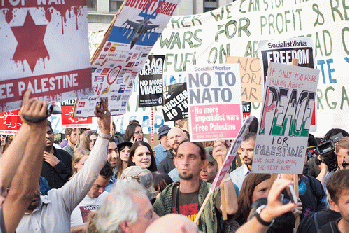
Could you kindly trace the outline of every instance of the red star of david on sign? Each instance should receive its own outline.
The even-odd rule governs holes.
[[[20,62],[23,63],[25,59],[28,63],[32,72],[33,72],[36,65],[39,59],[49,58],[48,52],[44,43],[44,38],[46,31],[47,25],[36,25],[28,9],[23,26],[10,27],[18,43],[17,47],[12,59],[16,62]]]

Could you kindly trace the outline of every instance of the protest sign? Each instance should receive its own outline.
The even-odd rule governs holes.
[[[132,92],[134,79],[141,70],[154,44],[157,40],[177,6],[180,0],[166,0],[150,1],[146,3],[142,0],[125,0],[121,8],[112,22],[100,46],[96,51],[92,59],[92,80],[94,96],[89,96],[95,98],[102,96],[109,98],[109,103],[113,102],[113,106],[108,106],[112,116],[126,113],[126,104]],[[84,109],[80,109],[74,115],[80,117],[93,116],[93,112],[89,112]]]
[[[166,86],[165,88],[164,95],[165,102],[162,108],[164,119],[166,121],[175,121],[181,119],[188,118],[188,95],[187,90],[186,83],[181,83],[183,84],[175,84],[170,86]]]
[[[72,1],[52,1],[2,1],[0,7],[2,18],[0,25],[0,40],[2,45],[0,49],[0,111],[4,111],[20,108],[22,96],[27,89],[32,88],[32,97],[39,97],[48,102],[57,102],[71,98],[75,98],[79,95],[88,93],[91,86],[91,70],[89,62],[89,56],[87,32],[87,12],[86,1],[80,0]]]
[[[221,168],[218,172],[210,188],[210,192],[212,192],[217,188],[219,187],[226,173],[229,172],[230,167],[237,153],[240,148],[241,143],[245,137],[245,136],[248,131],[249,126],[251,123],[253,119],[253,117],[247,117],[247,118],[240,130],[234,142],[230,147],[226,157]]]
[[[262,87],[261,74],[260,61],[258,58],[236,57],[232,57],[228,56],[226,59],[226,63],[238,63],[240,67],[241,85],[241,95],[242,101],[251,102],[262,102]]]
[[[176,16],[171,18],[170,22],[151,51],[154,54],[166,54],[164,65],[164,85],[186,82],[187,78],[187,71],[197,64],[203,65],[210,64],[224,64],[227,56],[258,57],[258,44],[260,40],[269,40],[282,41],[286,38],[303,37],[311,38],[314,45],[314,55],[315,67],[321,71],[317,93],[317,122],[319,126],[315,134],[322,137],[330,128],[341,128],[349,131],[349,122],[345,119],[349,112],[348,83],[349,74],[347,70],[349,59],[349,29],[347,17],[348,1],[319,0],[297,1],[254,1],[238,0],[212,11],[188,16]],[[253,102],[251,115],[259,117],[261,104]]]
[[[62,121],[62,126],[66,127],[81,128],[85,128],[92,124],[92,117],[88,118],[74,118],[73,116],[74,110],[75,100],[70,100],[61,103],[61,107],[62,113],[61,117]]]
[[[163,55],[149,55],[145,63],[143,68],[139,74],[139,107],[148,107],[159,106],[163,104],[163,83],[162,79],[163,67],[163,63],[165,56]]]
[[[294,38],[286,40],[279,41],[275,40],[261,41],[259,42],[259,46],[260,56],[262,60],[263,65],[262,66],[264,81],[264,83],[267,77],[267,72],[270,62],[282,63],[283,64],[291,65],[293,60],[297,60],[297,64],[293,64],[302,67],[314,68],[314,56],[313,43],[311,38]],[[316,115],[316,109],[314,108],[312,116],[311,125],[310,131],[316,131],[316,123],[315,119]]]
[[[200,67],[196,66],[194,72],[188,72],[188,80],[187,84],[188,96],[188,103],[190,138],[191,141],[207,141],[214,140],[218,138],[227,139],[235,138],[236,137],[241,126],[242,119],[241,102],[241,84],[240,73],[238,64],[231,64],[227,65],[213,65]]]
[[[19,130],[23,122],[22,121],[19,115],[19,109],[16,110],[3,112],[4,113],[0,113],[0,134],[4,134],[5,135],[10,134],[8,135],[15,134],[19,131]]]
[[[242,103],[243,111],[243,118],[244,120],[248,118],[247,117],[251,115],[251,102],[244,102]]]
[[[254,151],[252,171],[256,173],[277,173],[300,174],[303,172],[304,158],[305,157],[311,118],[316,97],[316,91],[319,73],[321,71],[312,69],[295,66],[290,66],[273,62],[269,65],[263,99],[262,110]]]
[[[271,62],[279,63],[291,65],[294,58],[298,60],[297,66],[303,67],[314,68],[314,56],[313,43],[311,38],[293,38],[286,40],[264,40],[259,42],[259,50],[263,65],[262,68],[263,69],[264,83],[266,80],[268,67]]]

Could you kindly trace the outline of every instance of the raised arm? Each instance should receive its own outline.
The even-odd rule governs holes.
[[[107,161],[107,149],[109,141],[110,133],[110,124],[111,118],[110,113],[108,110],[108,100],[101,100],[101,106],[97,106],[95,113],[97,117],[97,121],[99,126],[100,133],[92,150],[87,160],[81,170],[69,181],[61,188],[56,191],[61,192],[61,196],[65,203],[67,209],[72,212],[75,208],[87,194],[94,182],[98,175],[100,171]]]
[[[281,200],[281,194],[282,190],[288,186],[292,182],[284,179],[277,179],[272,186],[269,192],[267,201],[267,205],[260,213],[260,219],[266,222],[272,222],[276,217],[280,216],[285,213],[292,211],[296,206],[295,204],[291,202],[285,205],[284,206]],[[248,232],[263,233],[267,232],[269,226],[262,225],[258,220],[256,216],[255,216],[238,229],[237,233],[244,233]]]
[[[30,127],[28,124],[24,123],[8,148],[3,154],[0,159],[0,190],[2,194],[6,193],[6,190],[9,186],[12,180],[23,157],[27,141],[28,141],[30,133]],[[28,91],[24,94],[24,98],[29,98],[30,92]],[[25,107],[24,104],[24,99],[23,102],[23,107]]]
[[[35,194],[39,189],[39,179],[41,171],[41,167],[43,162],[43,153],[45,144],[45,140],[47,111],[47,106],[45,102],[33,99],[29,99],[30,95],[30,91],[27,91],[24,95],[23,102],[23,106],[20,112],[23,123],[19,135],[14,140],[11,145],[12,149],[7,150],[7,159],[12,158],[17,161],[15,163],[20,165],[17,170],[15,166],[16,165],[9,162],[6,163],[7,168],[11,167],[16,170],[16,173],[12,172],[6,174],[8,170],[1,170],[2,174],[6,182],[11,182],[11,187],[2,207],[6,232],[10,233],[16,230],[17,226],[29,205],[33,199]],[[29,121],[24,119],[24,116],[32,118]],[[23,158],[21,162],[17,157]],[[35,123],[35,118],[40,121]]]

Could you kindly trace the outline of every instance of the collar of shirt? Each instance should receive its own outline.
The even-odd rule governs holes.
[[[245,165],[242,165],[244,170],[244,175],[247,176],[250,172],[247,166],[248,165],[243,164]]]
[[[26,213],[24,214],[29,215],[35,213],[35,212],[40,210],[41,209],[43,205],[47,205],[47,204],[51,203],[51,202],[48,197],[48,195],[41,195],[40,198],[40,200],[39,204],[36,209],[33,209],[35,210],[31,213]]]

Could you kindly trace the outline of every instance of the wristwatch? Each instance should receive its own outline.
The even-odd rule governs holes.
[[[261,211],[267,206],[265,205],[260,205],[262,206],[258,207],[255,213],[255,215],[259,223],[260,223],[264,226],[268,227],[272,226],[273,222],[274,224],[274,218],[271,222],[267,222],[263,220],[260,216]]]

